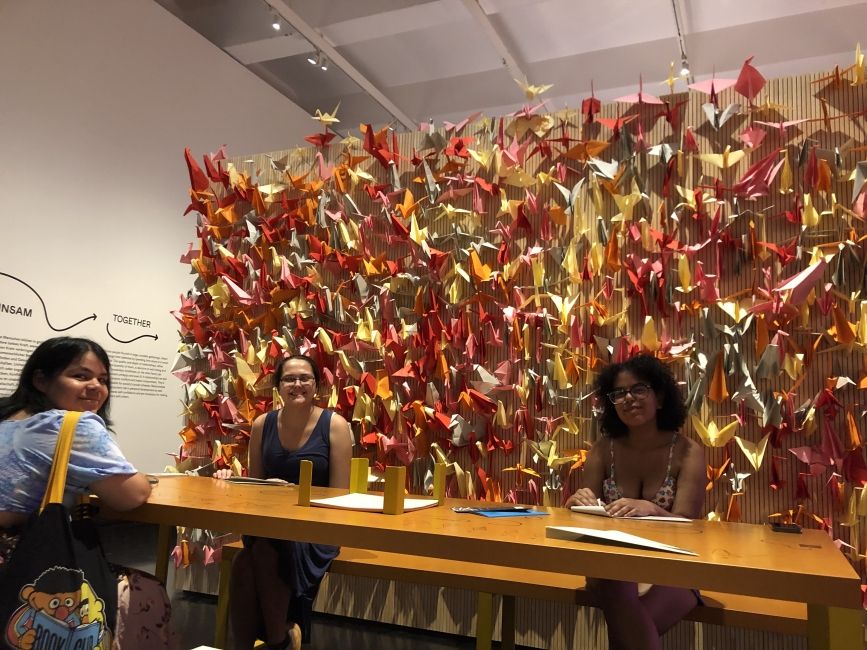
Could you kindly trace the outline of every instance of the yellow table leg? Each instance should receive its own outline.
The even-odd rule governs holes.
[[[386,514],[397,515],[403,513],[404,509],[405,484],[406,480],[406,466],[390,466],[386,468],[386,474],[383,512]]]
[[[501,599],[501,650],[514,650],[515,646],[515,597],[511,596],[503,595]]]
[[[220,564],[218,590],[218,597],[216,610],[215,637],[214,643],[216,648],[226,648],[226,642],[228,625],[229,611],[231,568],[232,562],[237,550],[224,545]]]
[[[170,556],[176,541],[176,527],[171,525],[163,524],[159,524],[155,569],[154,574],[163,584],[167,584],[168,565]]]
[[[434,463],[433,482],[433,498],[437,499],[440,505],[443,504],[445,497],[445,488],[446,466],[444,463]]]
[[[808,647],[812,650],[864,650],[864,611],[860,609],[853,609],[830,607],[808,604]]]
[[[493,618],[493,594],[480,592],[478,595],[478,601],[476,625],[476,650],[491,650],[492,646],[494,621]]]
[[[298,495],[298,506],[310,506],[312,479],[312,475],[313,465],[311,461],[307,460],[300,460],[299,482]]]
[[[349,489],[351,493],[367,494],[368,487],[369,462],[367,458],[351,458],[350,481],[350,485]]]

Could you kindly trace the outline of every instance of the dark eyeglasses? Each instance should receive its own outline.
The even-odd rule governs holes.
[[[298,383],[306,385],[314,382],[315,378],[311,375],[285,375],[281,377],[280,382],[282,384],[293,384]]]
[[[627,395],[631,395],[634,400],[641,400],[647,397],[650,393],[652,389],[648,384],[642,383],[636,383],[632,387],[616,389],[606,394],[612,404],[617,405],[624,403]]]

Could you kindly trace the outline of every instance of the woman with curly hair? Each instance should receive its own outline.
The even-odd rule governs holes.
[[[696,442],[678,433],[686,418],[686,410],[681,393],[669,369],[657,359],[648,355],[640,355],[606,368],[597,379],[596,393],[601,407],[601,427],[604,435],[592,446],[583,470],[582,486],[566,501],[566,507],[603,503],[606,510],[614,517],[661,516],[700,517],[705,494],[706,466],[702,447]],[[697,593],[689,589],[610,580],[589,580],[589,585],[597,596],[607,622],[610,648],[615,649],[654,649],[662,647],[660,637],[701,601]]]

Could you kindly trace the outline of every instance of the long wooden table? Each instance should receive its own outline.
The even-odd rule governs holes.
[[[165,574],[171,543],[170,527],[176,525],[425,556],[480,563],[480,574],[487,564],[691,588],[808,603],[809,647],[814,650],[851,650],[864,648],[863,614],[860,578],[826,533],[805,529],[802,534],[773,533],[768,526],[697,521],[687,524],[660,523],[578,515],[561,508],[548,508],[549,517],[487,518],[453,512],[450,506],[466,502],[450,500],[443,506],[393,516],[296,505],[297,488],[232,484],[207,478],[182,476],[162,479],[145,505],[126,513],[109,513],[114,517],[162,525],[157,570]],[[596,543],[547,539],[544,528],[551,525],[620,530],[697,552],[696,557]],[[313,498],[332,496],[346,491],[314,487]]]

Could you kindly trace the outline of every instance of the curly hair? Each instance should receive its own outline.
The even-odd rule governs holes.
[[[687,413],[682,394],[670,369],[655,357],[642,353],[623,362],[609,365],[600,374],[596,383],[596,392],[602,410],[601,425],[603,432],[610,437],[620,437],[628,434],[628,429],[617,414],[616,408],[606,396],[614,389],[615,381],[620,373],[626,371],[650,385],[653,391],[661,397],[662,408],[657,411],[657,426],[659,430],[674,432],[679,430],[685,421]]]

